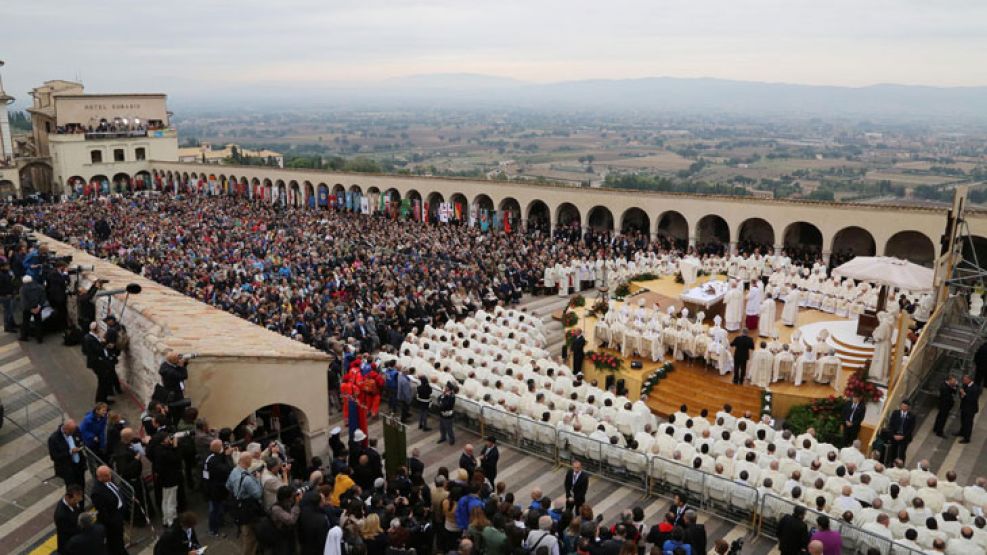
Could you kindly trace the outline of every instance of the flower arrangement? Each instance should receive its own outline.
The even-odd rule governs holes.
[[[599,298],[593,305],[587,315],[588,316],[596,316],[600,317],[605,316],[609,309],[609,304],[606,298]]]
[[[858,396],[866,402],[878,402],[884,397],[884,391],[873,383],[866,380],[863,368],[852,374],[849,378],[844,393],[844,397],[851,399]]]
[[[574,308],[578,307],[582,307],[586,305],[586,298],[580,294],[571,299],[570,303],[570,307]]]
[[[641,392],[641,396],[644,397],[649,395],[657,383],[666,377],[668,373],[673,370],[673,366],[671,362],[666,362],[665,364],[655,370],[646,378],[642,384]]]
[[[572,342],[575,337],[576,329],[567,329],[564,333],[564,343],[567,348],[571,346]]]
[[[811,428],[815,428],[817,441],[831,443],[835,445],[840,443],[842,436],[840,427],[842,422],[842,412],[848,400],[831,395],[829,397],[817,399],[809,404],[796,406],[792,408],[786,420],[786,424],[790,427],[795,434],[800,434]]]
[[[568,328],[576,326],[579,320],[577,313],[566,311],[563,315],[563,319],[562,323],[565,328]]]
[[[629,281],[635,282],[644,281],[650,281],[659,279],[659,276],[653,273],[648,272],[642,273],[631,277]]]
[[[628,282],[622,282],[615,288],[614,294],[617,300],[622,300],[630,294],[630,286]]]
[[[616,372],[619,371],[622,365],[622,361],[620,357],[603,352],[594,351],[587,354],[587,359],[594,364],[595,368],[600,371]]]

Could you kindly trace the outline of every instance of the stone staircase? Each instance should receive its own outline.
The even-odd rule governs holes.
[[[53,467],[47,453],[46,440],[62,421],[63,413],[47,384],[12,334],[0,335],[0,398],[4,402],[5,414],[3,428],[0,432],[0,536],[4,543],[4,553],[21,553],[50,535],[54,530],[51,513],[64,491],[62,481],[54,477]]]
[[[682,403],[687,404],[689,414],[698,414],[703,408],[708,409],[711,421],[715,413],[728,403],[732,405],[734,414],[740,415],[749,410],[754,414],[758,414],[761,406],[762,389],[751,385],[739,386],[713,378],[712,370],[708,370],[697,364],[682,362],[673,363],[675,369],[656,385],[646,401],[649,407],[660,415],[667,416],[677,411]]]

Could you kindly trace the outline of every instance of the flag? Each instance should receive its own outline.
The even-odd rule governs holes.
[[[456,204],[455,202],[455,219],[462,223],[463,220],[462,207],[461,203],[457,202]]]
[[[484,232],[488,231],[489,227],[489,215],[487,209],[480,209],[480,229]]]
[[[421,200],[415,199],[412,205],[413,206],[412,215],[414,221],[421,221],[420,216],[421,218]]]
[[[421,221],[425,223],[429,223],[429,203],[426,201],[422,203]]]
[[[504,231],[507,233],[511,233],[511,213],[506,211],[505,210],[504,217]]]
[[[403,219],[408,217],[409,212],[411,208],[411,203],[410,199],[406,198],[401,200],[400,209],[400,217]]]
[[[363,214],[370,214],[370,205],[368,197],[364,196],[360,198],[360,209]]]
[[[379,212],[383,213],[386,209],[386,199],[385,201],[386,194],[379,194]]]

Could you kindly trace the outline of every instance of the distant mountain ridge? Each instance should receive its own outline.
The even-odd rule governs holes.
[[[827,86],[704,78],[650,77],[630,79],[588,79],[543,84],[490,75],[466,73],[443,73],[396,77],[372,84],[327,87],[309,86],[299,88],[289,82],[251,87],[251,94],[240,89],[216,92],[262,102],[290,99],[296,102],[379,104],[418,104],[463,107],[474,106],[543,109],[574,109],[692,113],[809,116],[904,117],[909,119],[942,118],[987,120],[987,87],[939,87],[891,84],[880,84],[861,87]]]

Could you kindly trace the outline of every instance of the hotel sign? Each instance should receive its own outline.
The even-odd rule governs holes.
[[[116,103],[114,104],[86,104],[83,108],[88,111],[126,110],[137,110],[141,109],[141,104],[137,103]]]

